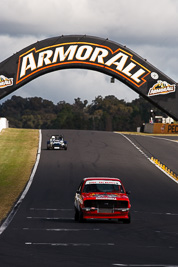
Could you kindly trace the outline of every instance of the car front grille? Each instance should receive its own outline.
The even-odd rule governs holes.
[[[107,209],[105,210],[113,209],[117,209],[128,208],[128,201],[116,200],[88,200],[84,201],[84,206],[87,208],[96,207],[94,208],[101,209]]]

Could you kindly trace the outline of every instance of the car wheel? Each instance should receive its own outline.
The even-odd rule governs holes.
[[[83,213],[80,209],[79,214],[79,221],[80,223],[84,222]]]
[[[123,219],[123,223],[126,224],[130,224],[131,223],[131,219],[130,212],[128,218],[129,219]]]
[[[75,211],[74,220],[77,221],[79,220],[79,213],[77,209],[75,207]]]

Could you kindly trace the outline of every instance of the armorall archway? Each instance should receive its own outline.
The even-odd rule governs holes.
[[[39,41],[23,49],[7,59],[0,63],[0,99],[6,96],[37,77],[53,71],[70,68],[80,68],[89,69],[101,72],[121,81],[149,101],[154,105],[176,120],[178,120],[178,95],[176,82],[167,76],[131,50],[124,46],[110,40],[84,35],[71,35],[67,36],[60,36]]]

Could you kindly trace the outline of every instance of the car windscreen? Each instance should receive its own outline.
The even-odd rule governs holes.
[[[84,184],[83,192],[85,193],[98,192],[104,192],[108,193],[112,192],[119,193],[124,193],[124,190],[120,182],[114,181],[86,181],[85,186]]]

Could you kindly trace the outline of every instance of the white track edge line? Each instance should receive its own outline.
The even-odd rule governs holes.
[[[8,226],[12,220],[16,213],[22,201],[25,197],[33,181],[34,176],[36,172],[39,162],[41,154],[42,135],[41,130],[41,128],[39,131],[39,141],[37,154],[36,159],[36,161],[31,174],[28,182],[23,192],[18,200],[15,204],[11,211],[5,220],[0,227],[0,236],[3,232]]]
[[[176,183],[178,184],[178,181],[176,180],[170,175],[154,162],[140,149],[137,145],[126,136],[124,134],[115,132],[118,134],[119,134],[129,141],[134,147],[148,159],[151,163],[166,175],[172,180]]]

